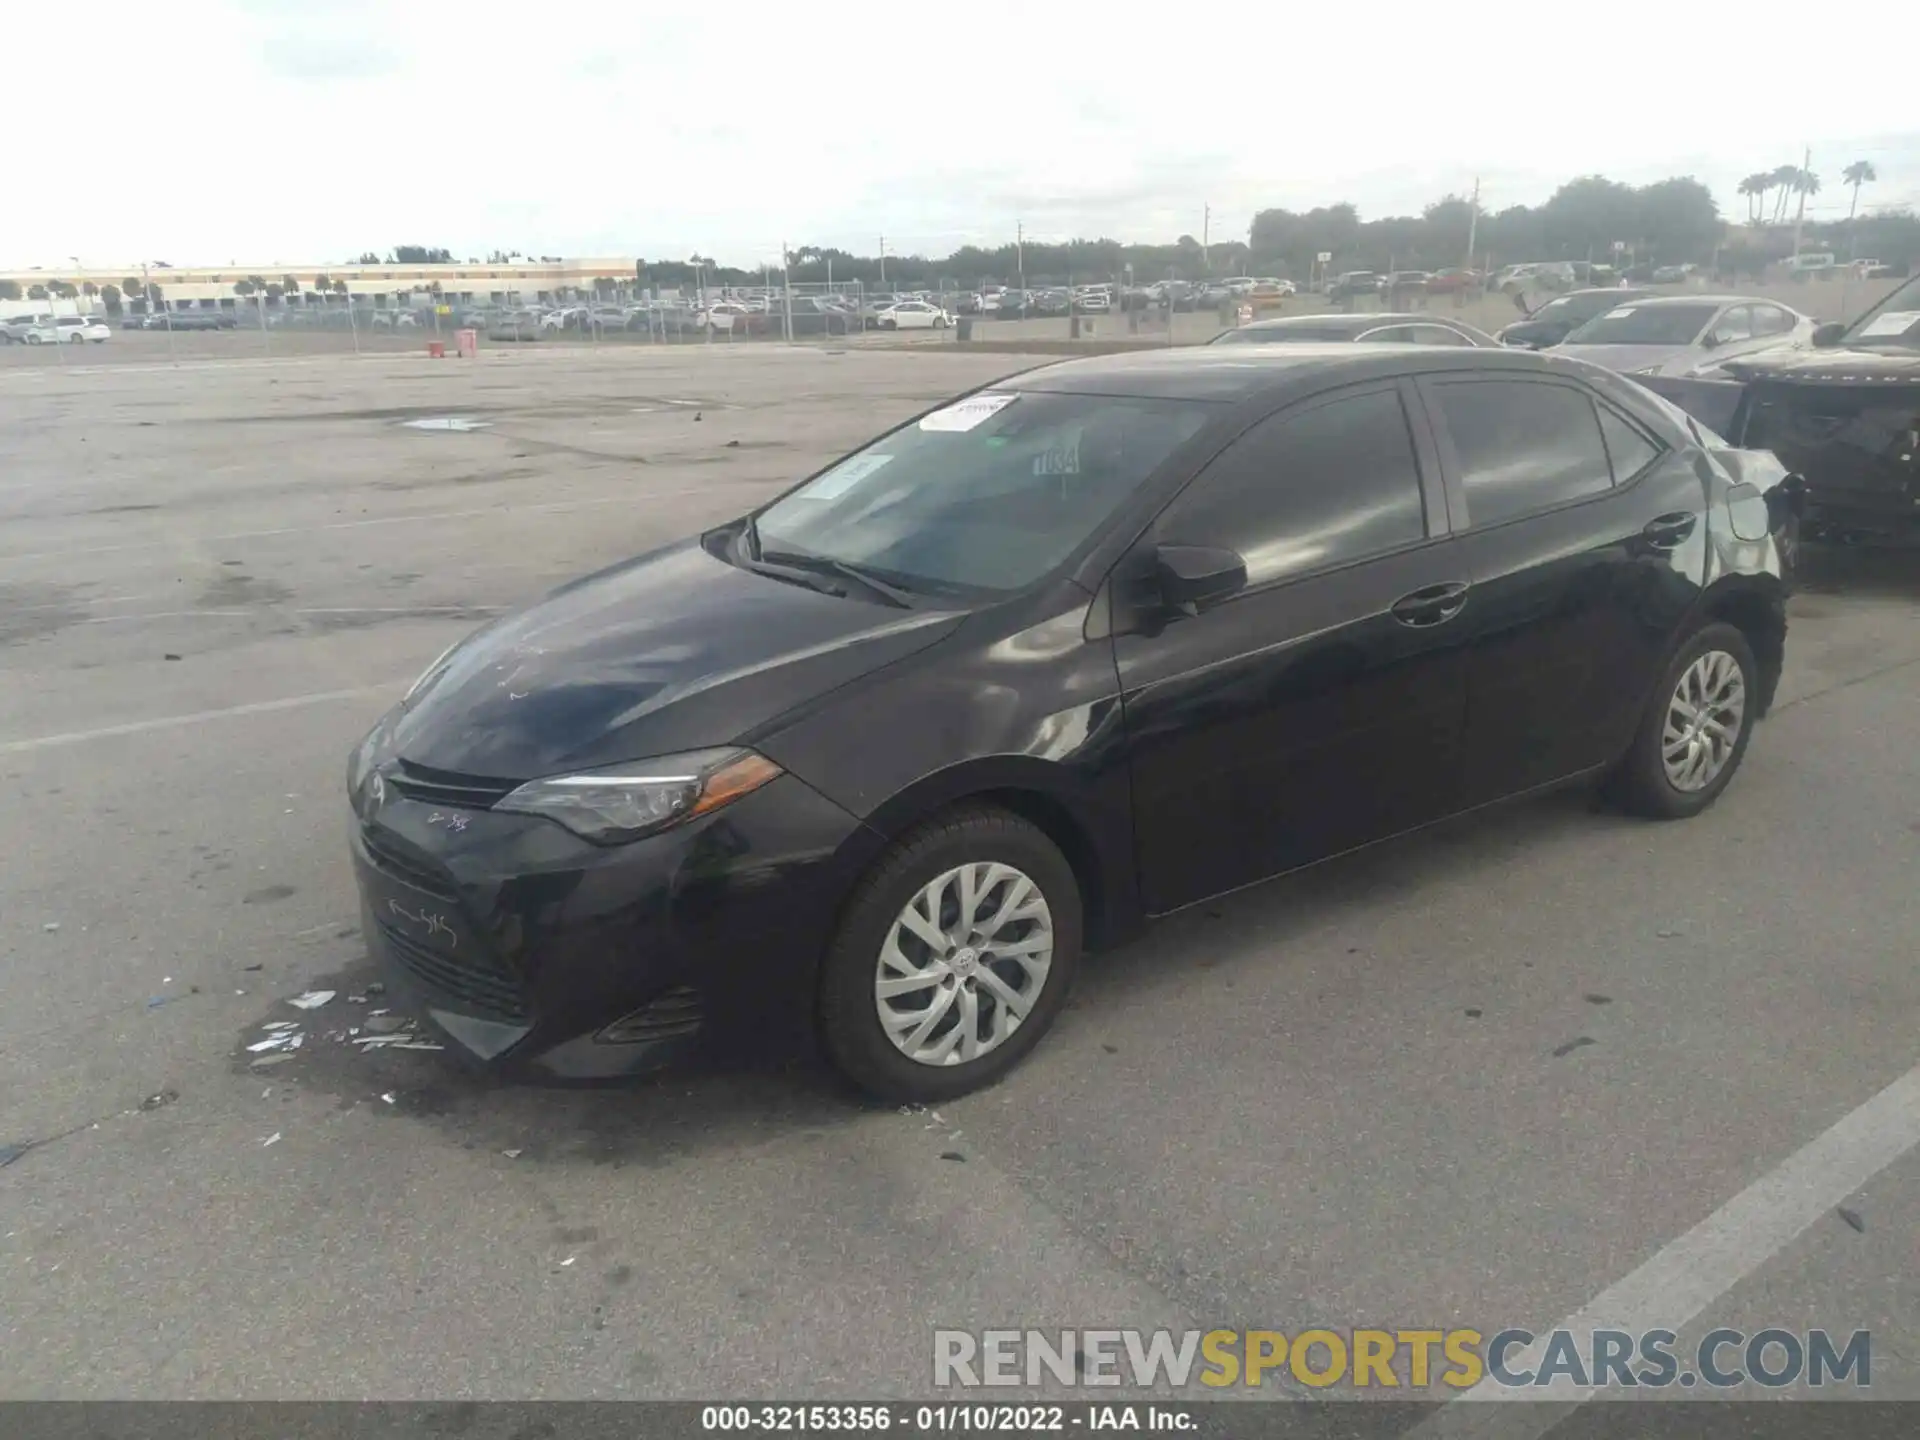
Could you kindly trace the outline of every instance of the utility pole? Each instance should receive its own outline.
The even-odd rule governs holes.
[[[885,261],[886,255],[884,234],[879,239],[879,279],[880,285],[884,290],[885,282]]]
[[[1470,213],[1469,234],[1466,247],[1465,268],[1471,269],[1477,237],[1477,226],[1480,192],[1480,177],[1476,176],[1470,203]]]
[[[1810,174],[1811,155],[1809,146],[1803,151],[1803,160],[1799,180],[1799,201],[1796,214],[1793,242],[1793,255],[1797,257],[1800,253],[1807,192],[1806,181]]]
[[[791,298],[792,285],[790,272],[791,264],[791,254],[786,242],[783,238],[781,247],[783,259],[783,280],[784,338],[788,343],[792,343],[793,333]]]
[[[1024,252],[1024,242],[1023,221],[1016,220],[1016,260],[1018,276],[1018,287],[1022,295],[1021,307],[1023,314],[1025,309]]]
[[[1210,258],[1210,204],[1203,207],[1203,273],[1209,277],[1211,273]]]

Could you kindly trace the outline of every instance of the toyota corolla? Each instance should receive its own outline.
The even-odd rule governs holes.
[[[860,1086],[891,1099],[938,1100],[994,1080],[1038,1042],[1061,1010],[1083,949],[1118,942],[1152,917],[1488,803],[1566,783],[1594,782],[1636,813],[1675,819],[1705,810],[1732,779],[1781,673],[1785,628],[1778,533],[1790,520],[1795,487],[1769,456],[1734,450],[1625,378],[1551,355],[1465,348],[1333,345],[1201,348],[1055,363],[945,404],[895,429],[750,514],[578,581],[476,633],[437,660],[351,755],[352,846],[369,945],[460,1049],[526,1076],[584,1079],[634,1074],[711,1043],[767,1053],[814,1045]]]

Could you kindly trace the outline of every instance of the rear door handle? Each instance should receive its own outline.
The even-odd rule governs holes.
[[[1671,512],[1657,517],[1644,525],[1642,534],[1647,543],[1655,549],[1671,549],[1683,543],[1694,531],[1698,518],[1693,512]]]
[[[1390,608],[1394,616],[1402,624],[1415,628],[1424,628],[1444,623],[1458,615],[1465,606],[1470,586],[1465,582],[1445,582],[1414,591],[1395,602]]]

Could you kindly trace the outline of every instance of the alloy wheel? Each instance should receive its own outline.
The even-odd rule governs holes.
[[[1669,701],[1661,738],[1661,756],[1667,779],[1676,790],[1692,793],[1706,789],[1725,769],[1738,745],[1745,719],[1745,679],[1739,662],[1724,650],[1709,650],[1697,657],[1683,673]]]
[[[881,1026],[897,1050],[919,1064],[937,1067],[967,1063],[986,1055],[1006,1042],[1039,1002],[1047,983],[1055,940],[1053,917],[1044,894],[1030,877],[1012,866],[992,861],[965,863],[941,873],[907,901],[890,928],[875,969],[874,998]]]

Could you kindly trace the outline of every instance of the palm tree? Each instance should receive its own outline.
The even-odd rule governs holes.
[[[1774,209],[1772,223],[1778,224],[1784,221],[1786,206],[1794,185],[1800,174],[1799,167],[1789,164],[1776,167],[1769,175],[1770,188],[1777,188],[1778,193]]]
[[[1849,223],[1853,220],[1857,207],[1859,191],[1863,184],[1876,182],[1878,177],[1871,161],[1861,160],[1849,164],[1843,172],[1843,182],[1851,186],[1853,191],[1849,212]]]
[[[1749,173],[1739,184],[1737,192],[1748,200],[1748,223],[1759,224],[1765,196],[1771,187],[1771,177],[1766,171]]]

